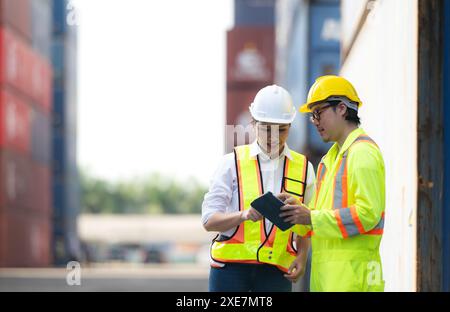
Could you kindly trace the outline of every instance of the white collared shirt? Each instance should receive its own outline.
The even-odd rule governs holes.
[[[229,153],[224,156],[211,180],[209,191],[205,194],[202,206],[202,221],[204,225],[214,213],[230,213],[239,211],[239,201],[236,171],[234,153]],[[260,147],[255,140],[250,146],[250,155],[253,157],[259,156],[264,193],[270,191],[276,196],[281,192],[281,184],[284,172],[284,158],[288,157],[291,161],[292,157],[289,149],[286,143],[280,156],[272,160]],[[312,198],[314,190],[315,174],[312,164],[308,161],[308,168],[306,182],[305,198],[304,202],[308,203]],[[269,220],[265,219],[265,226],[268,234],[272,225]],[[236,227],[220,234],[227,236],[231,236],[234,232]]]

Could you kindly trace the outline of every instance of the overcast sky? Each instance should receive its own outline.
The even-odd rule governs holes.
[[[111,179],[130,178],[154,172],[174,176],[183,180],[192,176],[207,184],[223,152],[224,141],[225,99],[225,48],[226,32],[233,24],[233,4],[231,0],[152,1],[146,0],[77,0],[79,31],[79,78],[78,137],[78,161],[81,167],[100,177]]]

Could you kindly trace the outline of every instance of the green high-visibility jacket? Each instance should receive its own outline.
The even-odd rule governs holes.
[[[349,135],[340,150],[337,143],[332,146],[319,165],[317,173],[317,182],[314,196],[310,204],[312,229],[304,226],[297,226],[293,228],[298,234],[311,236],[312,254],[311,281],[311,291],[384,291],[384,284],[379,249],[384,227],[385,195],[385,174],[384,163],[380,150],[373,140],[359,127]]]

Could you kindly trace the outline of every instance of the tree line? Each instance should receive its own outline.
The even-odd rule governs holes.
[[[84,170],[80,174],[82,212],[94,214],[188,214],[201,213],[201,205],[207,188],[196,180],[180,181],[157,174],[153,174],[145,178],[131,179],[124,181],[109,181],[97,177],[93,177]]]

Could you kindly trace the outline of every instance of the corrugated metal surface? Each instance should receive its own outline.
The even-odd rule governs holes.
[[[276,82],[284,86],[290,93],[293,99],[294,105],[298,108],[305,100],[307,95],[308,81],[308,45],[304,43],[308,41],[309,21],[309,6],[308,1],[281,1],[277,3],[277,17],[276,36]],[[296,118],[292,124],[288,139],[288,144],[290,148],[302,153],[307,153],[306,149],[307,141],[307,126],[308,120],[303,114],[297,114]]]
[[[53,194],[52,203],[54,211],[53,220],[53,248],[56,264],[64,265],[67,261],[80,258],[80,249],[76,226],[76,218],[80,211],[79,190],[79,184],[76,160],[77,92],[77,86],[76,82],[77,76],[77,59],[76,55],[77,47],[77,41],[76,26],[69,26],[66,19],[70,13],[71,7],[68,1],[62,0],[53,0],[53,27],[52,50],[52,61],[54,73],[53,82],[52,147],[52,184]]]
[[[21,36],[22,36],[28,40],[31,38],[30,11],[30,0],[0,0],[0,24],[6,24],[12,28]]]
[[[52,212],[51,205],[51,171],[49,165],[42,165],[35,163],[31,167],[32,169],[31,176],[33,180],[31,181],[40,181],[37,183],[33,183],[30,195],[32,199],[32,211],[40,215],[46,216],[50,216]]]
[[[245,84],[259,84],[259,85],[273,81],[274,73],[274,48],[275,44],[274,29],[271,27],[236,27],[227,33],[227,83],[229,87],[237,86],[241,87]]]
[[[444,6],[443,1],[435,0],[419,0],[419,7],[418,84],[418,108],[420,113],[418,117],[418,171],[419,179],[418,184],[417,246],[418,250],[417,287],[419,291],[441,291],[443,283],[443,265],[448,267],[449,263],[443,263],[443,199],[444,186],[443,181],[444,148],[443,143],[444,126],[443,107],[448,104],[443,102],[443,86],[442,82],[443,72],[443,13]]]
[[[52,29],[51,25],[52,19],[52,11],[51,0],[31,0],[31,18],[32,40],[32,45],[33,49],[46,58],[49,59],[51,58],[51,37]]]
[[[226,152],[231,152],[234,146],[251,143],[255,139],[253,130],[251,130],[251,122],[252,118],[248,109],[254,98],[258,90],[251,89],[249,90],[229,90],[227,93],[227,106],[226,111],[227,125],[242,125],[242,133],[235,128],[226,129],[225,138],[225,148]],[[243,133],[248,132],[247,138]]]
[[[26,213],[22,211],[13,209],[4,209],[0,211],[0,223],[2,226],[2,236],[0,239],[1,250],[0,257],[0,267],[39,267],[49,266],[51,262],[50,239],[50,232],[51,228],[49,216],[42,216]]]
[[[68,2],[65,0],[52,0],[52,27],[54,36],[63,35],[67,30],[68,25],[67,24],[67,8]]]
[[[51,261],[50,247],[51,237],[50,221],[51,217],[50,154],[50,114],[52,98],[52,70],[49,62],[50,48],[50,9],[48,0],[0,0],[0,223],[1,227],[0,248],[0,266],[48,266]]]
[[[30,68],[29,75],[29,93],[31,97],[40,109],[49,114],[51,109],[52,95],[52,69],[50,63],[44,58],[33,52],[28,54],[29,64]]]
[[[445,1],[444,16],[444,65],[443,74],[444,78],[443,80],[444,86],[443,103],[447,104],[447,105],[444,105],[444,157],[445,161],[444,170],[444,190],[450,190],[450,105],[447,103],[450,103],[450,1]],[[443,291],[450,291],[450,266],[448,265],[450,262],[450,196],[449,192],[444,192],[444,202],[443,223],[443,227],[442,231],[444,236],[443,239]]]
[[[227,125],[235,125],[239,124],[241,125],[245,125],[251,121],[251,116],[249,112],[249,107],[253,100],[256,94],[257,90],[232,90],[227,93]]]
[[[15,88],[17,91],[30,98],[45,111],[49,112],[51,106],[52,70],[48,61],[40,56],[29,47],[26,42],[14,35],[14,33],[7,29],[2,27],[0,30],[0,83],[9,85]]]
[[[10,85],[23,92],[27,90],[27,78],[28,80],[27,69],[28,63],[25,44],[21,39],[16,37],[12,32],[3,27],[0,27],[0,83]]]
[[[11,151],[0,150],[0,207],[13,207],[14,209],[29,210],[32,205],[32,200],[31,195],[34,182],[32,179],[32,168],[30,163],[28,157],[19,154]]]
[[[38,110],[33,110],[31,120],[31,155],[33,160],[39,164],[50,165],[51,151],[50,138],[51,140],[51,130],[50,117],[44,114]]]
[[[340,18],[339,1],[328,1],[324,3],[320,1],[313,1],[309,9],[309,30],[308,73],[309,71],[308,87],[314,83],[317,77],[329,74],[338,74],[340,66]],[[308,149],[315,163],[319,161],[321,157],[325,154],[330,147],[330,144],[325,144],[312,123],[307,123],[307,127]]]
[[[261,27],[250,26],[246,27],[235,27],[227,33],[227,89],[226,112],[226,123],[228,126],[241,125],[245,127],[249,125],[251,118],[248,109],[258,91],[262,88],[273,83],[274,75],[274,64],[275,36],[273,27]],[[229,127],[227,127],[225,135],[225,153],[231,152],[235,144],[239,144],[248,143],[254,139],[253,135],[249,135],[245,141],[235,141]]]
[[[10,148],[18,151],[26,155],[29,153],[30,147],[30,108],[22,98],[15,95],[4,87],[0,87],[0,147],[5,148]]]
[[[386,179],[386,220],[384,234],[381,245],[384,277],[386,281],[386,291],[414,291],[416,287],[416,228],[417,190],[417,107],[417,52],[418,4],[417,0],[405,1],[378,1],[369,18],[363,26],[340,72],[353,83],[364,104],[360,111],[362,126],[380,147],[385,161]]]
[[[275,16],[275,0],[234,0],[234,14],[235,16],[234,20],[236,26],[265,26],[274,24]]]

